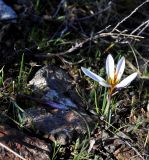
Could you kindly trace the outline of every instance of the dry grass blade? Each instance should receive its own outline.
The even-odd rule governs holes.
[[[129,43],[128,43],[130,48],[131,48],[133,54],[136,62],[138,71],[140,72],[140,68],[139,65],[136,54],[131,44]]]
[[[145,148],[149,140],[149,131],[148,131],[144,145],[144,149]]]

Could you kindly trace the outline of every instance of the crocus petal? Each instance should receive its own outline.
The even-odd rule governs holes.
[[[136,77],[137,76],[137,72],[136,72],[132,74],[123,80],[118,84],[114,87],[118,88],[125,87],[129,85]]]
[[[114,64],[114,60],[111,54],[109,54],[106,60],[106,71],[108,78],[108,79],[112,79],[113,81],[114,77],[114,69],[115,71]]]
[[[125,68],[125,59],[123,56],[118,62],[116,69],[117,78],[118,82],[121,78]]]
[[[81,69],[84,73],[84,74],[88,76],[94,80],[98,82],[106,81],[103,79],[103,78],[94,73],[87,69],[83,67],[81,67]]]
[[[111,87],[110,83],[109,85],[105,80],[103,81],[99,81],[99,84],[102,86],[107,87]]]

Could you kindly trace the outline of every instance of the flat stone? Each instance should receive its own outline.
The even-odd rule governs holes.
[[[72,140],[77,138],[77,137],[81,136],[86,133],[87,133],[89,125],[89,123],[92,124],[92,120],[87,114],[78,112],[73,110],[56,111],[52,113],[51,113],[45,110],[49,110],[47,109],[41,107],[37,108],[31,108],[26,110],[27,115],[29,116],[32,121],[31,120],[31,124],[29,123],[27,123],[26,127],[30,128],[34,123],[34,128],[43,133],[44,133],[44,138],[47,138],[53,141],[56,141],[62,145],[64,145],[71,142]],[[28,122],[30,121],[29,119]]]
[[[43,141],[34,137],[29,136],[26,134],[7,125],[3,124],[4,125],[0,125],[0,142],[5,145],[24,158],[28,160],[49,160],[49,156],[51,151],[51,146]],[[19,158],[9,151],[1,147],[0,148],[0,159],[2,160],[12,159],[16,160],[19,159]]]
[[[42,68],[38,71],[37,72],[34,77],[29,83],[29,84],[32,88],[34,93],[34,97],[35,97],[47,102],[49,101],[53,101],[56,103],[61,105],[61,109],[58,108],[60,107],[54,109],[50,106],[41,105],[37,105],[33,107],[26,110],[26,112],[29,116],[35,126],[35,128],[41,132],[43,132],[45,137],[64,145],[70,142],[80,136],[88,132],[88,128],[92,126],[94,122],[93,121],[92,119],[83,109],[81,98],[78,96],[73,85],[73,80],[71,76],[67,73],[67,71],[59,67],[53,65],[49,65]],[[27,126],[30,127],[30,125],[28,122]]]

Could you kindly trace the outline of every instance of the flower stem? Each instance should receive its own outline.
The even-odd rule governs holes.
[[[108,94],[107,97],[107,103],[104,113],[104,114],[107,118],[109,114],[109,112],[111,101],[111,94]]]

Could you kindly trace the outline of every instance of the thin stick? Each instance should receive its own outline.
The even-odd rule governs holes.
[[[81,18],[76,19],[76,21],[80,21],[87,20],[93,17],[97,16],[102,13],[110,9],[111,7],[112,6],[108,6],[108,7],[95,13],[92,15]]]
[[[129,18],[141,7],[146,3],[149,2],[149,0],[147,0],[145,1],[136,8],[127,16],[123,19],[116,25],[112,31],[112,32],[116,30],[121,24]]]
[[[149,23],[149,20],[146,21],[142,23],[140,24],[142,25],[140,25],[130,33],[132,35],[136,32],[142,27],[148,23]],[[137,33],[137,35],[138,35],[138,34]]]
[[[27,160],[21,156],[17,153],[15,152],[11,149],[2,143],[0,141],[0,146],[4,148],[15,155],[17,157],[18,157],[23,160]]]
[[[56,11],[53,16],[54,17],[56,17],[60,9],[63,5],[65,2],[65,0],[61,0],[58,6]]]
[[[83,47],[83,45],[91,41],[93,41],[99,38],[105,37],[107,36],[116,37],[116,38],[121,36],[126,37],[132,39],[138,40],[139,39],[143,39],[144,37],[136,35],[133,35],[121,33],[110,33],[112,32],[104,33],[98,32],[95,36],[91,37],[90,37],[79,43],[77,43],[73,46],[67,50],[63,52],[55,53],[44,53],[44,54],[42,53],[34,55],[35,57],[46,58],[52,57],[61,56],[72,53],[73,52]],[[107,29],[109,27],[108,25]]]
[[[140,35],[147,27],[148,29],[149,24],[149,20],[148,22],[145,26],[137,35]]]
[[[144,148],[145,148],[148,142],[149,138],[149,131],[148,131],[146,139],[144,144]]]
[[[117,37],[121,36],[134,39],[143,39],[144,37],[143,36],[135,35],[128,34],[124,33],[120,32],[122,33],[118,33],[112,32],[114,33],[111,32],[107,32],[109,33],[102,33],[98,36],[103,37],[110,36]]]

